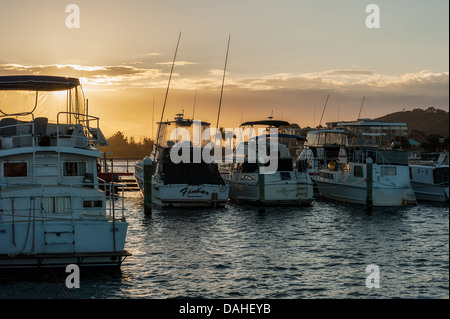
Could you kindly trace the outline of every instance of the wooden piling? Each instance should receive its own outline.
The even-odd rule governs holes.
[[[264,162],[262,158],[259,158],[258,161],[257,169],[258,175],[258,181],[259,197],[258,201],[259,205],[259,211],[264,211],[265,209],[265,174],[261,173],[264,166]]]
[[[144,210],[145,214],[151,214],[152,210],[152,178],[153,170],[152,166],[153,164],[151,159],[148,155],[143,161],[144,167]]]
[[[372,210],[373,204],[373,196],[372,198],[373,192],[373,160],[369,157],[366,162],[366,190],[367,188],[366,197],[366,209],[368,210]]]
[[[215,208],[217,208],[217,202],[218,194],[214,192],[212,194],[212,206]]]

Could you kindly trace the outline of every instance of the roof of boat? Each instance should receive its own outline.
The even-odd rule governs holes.
[[[0,76],[0,90],[22,90],[53,91],[68,90],[80,85],[79,79],[75,78],[57,76],[35,75],[14,75],[12,76]]]
[[[199,123],[198,122],[202,123],[199,125],[204,126],[210,126],[210,123],[198,120],[188,119],[183,118],[184,114],[180,113],[181,114],[176,114],[175,120],[171,121],[168,120],[164,122],[157,122],[157,124],[164,124],[168,125],[175,124],[179,126],[190,127],[195,122]]]
[[[240,126],[244,126],[251,125],[251,126],[256,125],[262,125],[279,127],[282,126],[289,126],[290,124],[289,122],[280,120],[261,120],[259,121],[251,121],[242,123]]]
[[[299,141],[307,141],[307,139],[299,135],[291,134],[286,134],[280,133],[275,136],[278,138],[293,138]],[[253,137],[257,140],[260,138],[268,138],[272,137],[268,134],[266,135],[264,137],[264,135]]]
[[[309,133],[313,134],[322,133],[346,133],[346,130],[340,129],[315,129],[307,132],[309,135]]]

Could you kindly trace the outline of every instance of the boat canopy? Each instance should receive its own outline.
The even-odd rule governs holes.
[[[0,76],[0,117],[7,117],[28,116],[32,114],[35,117],[46,117],[50,121],[62,123],[60,122],[64,121],[71,124],[77,124],[87,120],[84,94],[79,79],[75,78],[59,76],[37,75],[13,75],[11,76]],[[25,118],[20,119],[25,121]]]
[[[325,129],[327,130],[312,130],[308,132],[306,137],[308,146],[319,147],[330,145],[346,145],[348,144],[346,132],[345,130],[335,130],[329,129],[331,130]]]
[[[283,126],[289,126],[290,124],[289,122],[280,120],[262,120],[258,121],[251,121],[242,123],[240,126],[248,126],[261,125],[278,127]]]
[[[68,90],[76,87],[80,85],[79,79],[66,77],[54,76],[32,75],[17,75],[15,76],[0,76],[0,90],[20,90],[43,91],[57,91]]]
[[[292,138],[297,140],[298,141],[307,141],[307,139],[299,135],[290,134],[278,133],[277,136],[277,138]],[[254,137],[254,139],[258,140],[260,138],[269,138],[271,137],[268,133],[266,136],[262,135]]]
[[[182,141],[181,140],[194,142],[195,140],[194,146],[204,146],[205,142],[202,138],[204,131],[211,125],[209,122],[199,121],[201,120],[184,119],[182,114],[177,114],[174,121],[157,122],[158,126],[157,145],[162,147],[173,146],[173,144]]]

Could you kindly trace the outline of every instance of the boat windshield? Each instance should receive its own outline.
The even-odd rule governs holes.
[[[183,119],[182,115],[178,114],[174,121],[170,121],[159,123],[157,143],[160,146],[165,147],[169,147],[181,141],[190,141],[192,146],[198,147],[202,147],[211,142],[214,138],[215,132],[209,131],[206,129],[210,128],[210,123],[200,121],[200,120]]]
[[[0,90],[0,116],[23,116],[31,114],[35,117],[45,117],[54,122],[64,122],[73,124],[80,123],[80,116],[84,116],[86,110],[85,108],[84,95],[80,85],[73,88],[59,91],[43,91],[21,90]],[[57,118],[59,112],[66,112],[62,115]]]
[[[307,146],[314,146],[319,147],[317,146],[336,145],[340,146],[343,145],[347,145],[347,137],[344,131],[335,131],[329,130],[331,131],[311,131],[307,133]]]

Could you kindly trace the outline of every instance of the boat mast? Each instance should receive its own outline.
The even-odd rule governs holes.
[[[357,123],[360,118],[360,116],[364,102],[365,98],[365,96],[363,96],[363,97],[360,108],[359,113],[357,118],[357,122],[356,120]],[[352,143],[352,147],[354,144],[356,133],[356,122],[355,124],[353,134]]]
[[[181,31],[180,31],[176,47],[172,65],[170,74],[168,84],[166,91],[165,98],[161,114],[160,124],[163,120],[163,118],[167,100],[168,93],[172,76],[175,62],[179,45],[180,40],[181,36]],[[159,141],[160,129],[161,125],[159,125],[158,128],[156,141],[156,145],[160,144],[159,143]],[[156,154],[156,153],[155,151],[154,158],[155,160]]]
[[[194,99],[193,110],[192,120],[196,119],[195,118],[194,116],[195,114],[195,110],[197,95],[198,85],[198,81],[197,79],[196,88]]]
[[[329,97],[329,94],[328,94],[324,107],[322,114],[320,119],[319,126],[321,126],[321,122],[326,108]]]
[[[228,42],[227,51],[226,56],[224,69],[222,82],[221,93],[219,103],[218,113],[216,125],[216,129],[218,129],[219,121],[220,114],[222,101],[224,84],[226,72],[227,63],[229,50],[230,44],[231,35],[229,35]]]
[[[360,118],[360,116],[363,105],[364,104],[365,96],[363,96],[362,102],[360,108],[357,120],[357,122]]]

